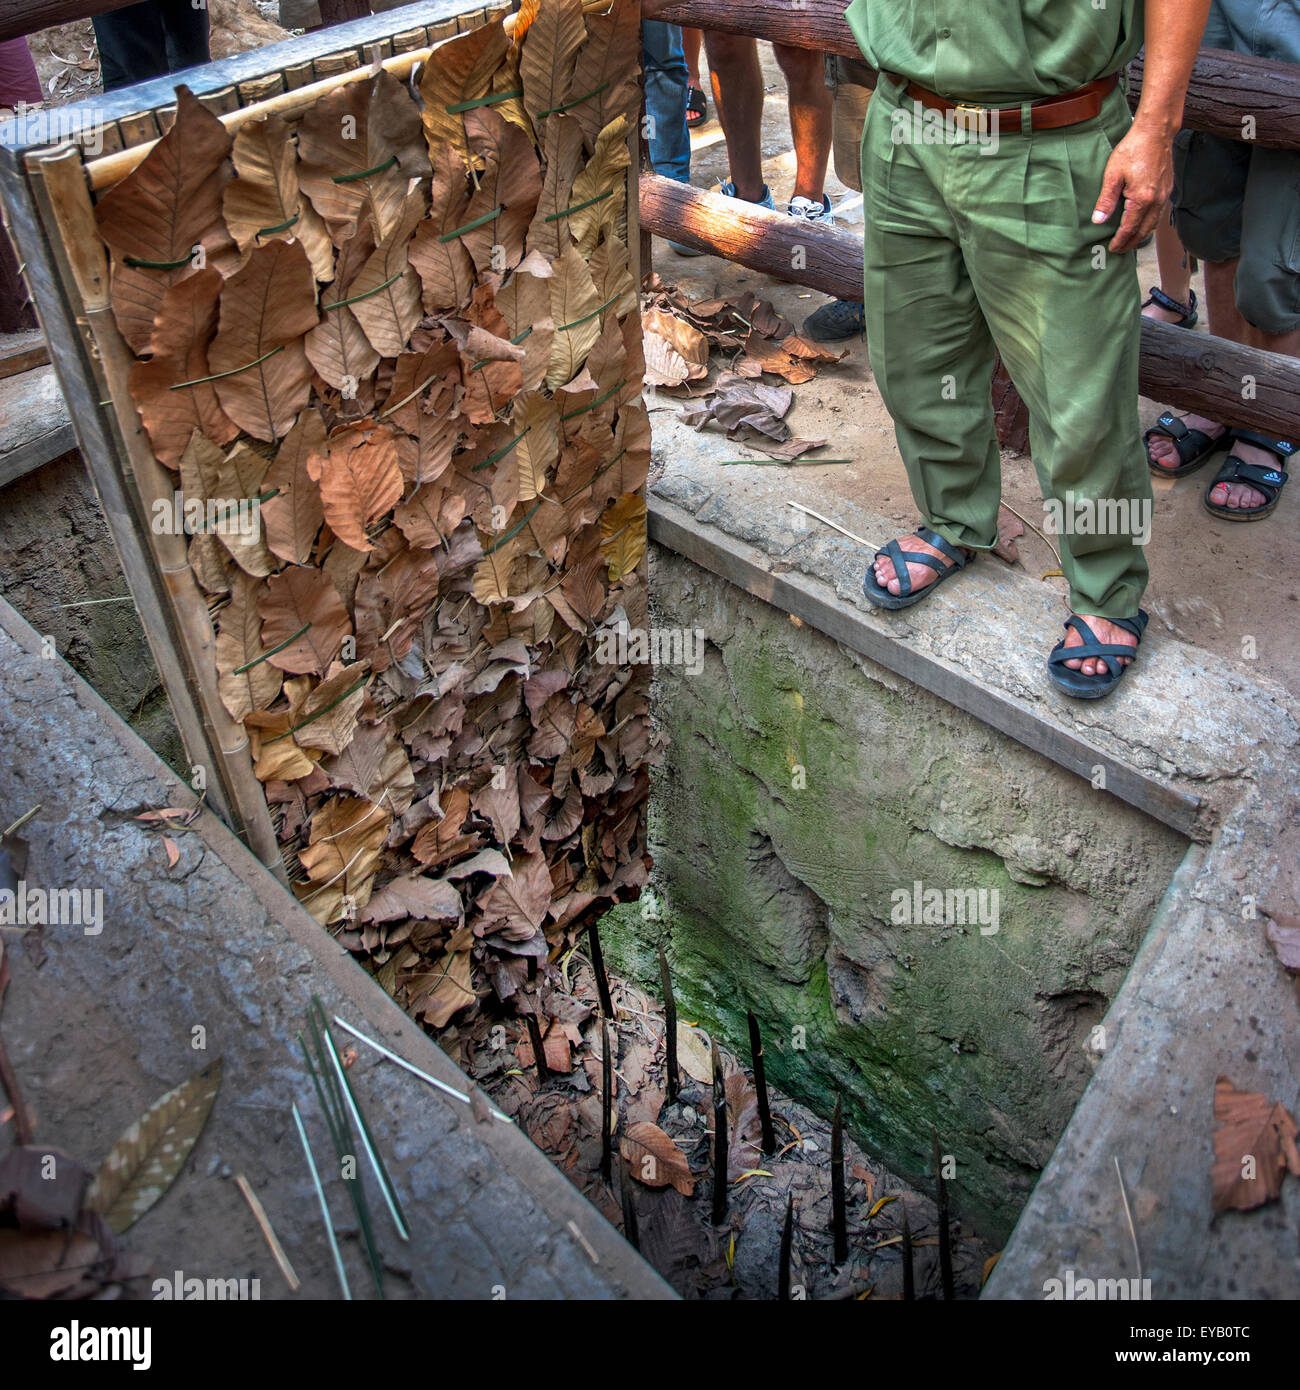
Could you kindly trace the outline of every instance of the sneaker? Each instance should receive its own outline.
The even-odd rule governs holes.
[[[700,250],[670,241],[669,246],[679,255],[692,257],[707,254]],[[765,183],[761,199],[756,202],[756,206],[761,206],[771,210],[775,210],[775,203],[770,189]],[[729,180],[722,183],[718,191],[724,196],[733,198],[737,196],[733,182]]]
[[[775,211],[775,204],[770,188],[764,183],[761,199],[752,201],[757,205]],[[729,180],[722,183],[718,191],[724,196],[733,198],[737,197],[734,182]]]
[[[836,299],[828,302],[808,316],[803,325],[803,332],[816,341],[840,341],[861,335],[865,329],[863,303]]]
[[[821,203],[799,196],[794,197],[787,207],[787,215],[802,220],[828,226],[834,225],[835,220],[829,195],[824,194]]]

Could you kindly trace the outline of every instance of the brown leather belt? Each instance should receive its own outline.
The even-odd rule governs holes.
[[[1031,106],[1031,128],[1036,130],[1066,127],[1091,119],[1099,114],[1105,99],[1118,83],[1118,75],[1112,75],[1092,82],[1072,92],[1034,102]],[[909,80],[904,89],[906,96],[929,108],[945,113],[955,113],[955,125],[973,135],[987,134],[996,129],[1000,133],[1018,133],[1021,129],[1021,106],[992,108],[969,103],[953,102]],[[905,82],[900,75],[885,73],[897,82]]]

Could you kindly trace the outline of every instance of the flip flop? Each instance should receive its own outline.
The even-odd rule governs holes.
[[[1164,412],[1154,426],[1142,435],[1152,476],[1175,478],[1189,475],[1203,466],[1217,449],[1229,441],[1229,432],[1213,438],[1200,429],[1190,428],[1181,419],[1170,412]],[[1153,436],[1169,438],[1173,443],[1180,461],[1179,466],[1167,468],[1155,460],[1148,445]]]
[[[874,606],[890,610],[899,610],[913,605],[927,597],[946,580],[965,567],[974,557],[953,546],[935,531],[922,527],[913,533],[941,552],[953,562],[947,566],[935,557],[921,552],[903,551],[896,539],[875,553],[877,557],[883,554],[893,562],[901,593],[895,595],[876,582],[873,567],[868,567],[863,583],[864,594]],[[908,564],[920,564],[936,570],[938,578],[915,592],[907,568]]]
[[[1054,647],[1048,658],[1048,673],[1055,684],[1069,696],[1080,699],[1097,699],[1109,694],[1120,682],[1129,667],[1110,661],[1111,657],[1128,657],[1131,665],[1137,654],[1138,647],[1102,643],[1085,620],[1077,615],[1071,615],[1064,624],[1067,629],[1073,627],[1084,640],[1080,645],[1066,647],[1064,638]],[[1148,621],[1148,614],[1140,608],[1136,617],[1110,620],[1137,638],[1139,647]],[[1103,675],[1087,675],[1081,670],[1074,670],[1065,665],[1067,661],[1088,659],[1097,657],[1107,659],[1107,673]]]
[[[707,101],[703,92],[692,85],[688,89],[688,99],[685,118],[688,129],[697,127],[705,122],[707,111]]]
[[[1249,522],[1263,519],[1276,508],[1282,489],[1290,476],[1284,469],[1246,462],[1234,453],[1230,453],[1203,496],[1203,503],[1207,511],[1219,518],[1236,522]],[[1242,482],[1265,494],[1266,502],[1254,508],[1231,508],[1211,502],[1211,495],[1217,484]],[[1229,432],[1230,440],[1254,444],[1271,452],[1280,462],[1291,457],[1297,447],[1290,442],[1274,439],[1254,431],[1235,429]]]

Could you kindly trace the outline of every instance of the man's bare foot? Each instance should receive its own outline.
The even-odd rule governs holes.
[[[875,559],[873,565],[876,582],[891,594],[897,596],[902,592],[892,559],[880,553]],[[946,569],[953,568],[953,561],[941,551],[930,545],[917,535],[911,534],[898,539],[899,548],[905,553],[922,553],[940,560]],[[929,565],[908,563],[906,567],[911,583],[911,592],[917,593],[938,580],[940,574]]]
[[[1215,505],[1236,509],[1262,506],[1268,499],[1260,492],[1244,482],[1215,484],[1209,498]],[[1166,436],[1152,435],[1147,444],[1149,457],[1159,468],[1172,470],[1181,464],[1173,440]],[[1236,442],[1231,451],[1244,462],[1258,464],[1265,468],[1277,467],[1277,458],[1269,451],[1259,446],[1243,442]],[[1188,414],[1180,418],[1187,429],[1198,429],[1212,439],[1222,438],[1226,433],[1226,427],[1196,414]]]
[[[1230,483],[1216,483],[1209,492],[1208,499],[1215,505],[1231,509],[1252,508],[1264,505],[1268,499],[1265,494],[1245,483],[1234,482]],[[1246,463],[1257,464],[1266,469],[1275,469],[1279,466],[1277,457],[1270,450],[1237,439],[1229,453]]]
[[[1120,645],[1132,647],[1136,653],[1137,640],[1131,632],[1106,619],[1085,614],[1079,614],[1096,635],[1102,645]],[[1105,659],[1098,657],[1080,661],[1068,661],[1064,663],[1069,669],[1080,670],[1086,675],[1108,675],[1108,667]],[[1067,629],[1064,644],[1066,648],[1082,645],[1085,638],[1072,626]],[[1130,664],[1131,658],[1116,658],[1120,669]]]
[[[1147,442],[1148,457],[1161,469],[1173,470],[1182,464],[1173,440],[1165,435],[1153,434]],[[1227,431],[1225,426],[1195,414],[1188,414],[1181,417],[1181,421],[1187,428],[1200,430],[1210,439],[1217,440],[1223,437]]]

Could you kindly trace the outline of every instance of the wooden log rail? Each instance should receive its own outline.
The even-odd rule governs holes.
[[[1300,149],[1300,65],[1280,64],[1272,60],[1207,48],[1200,52],[1189,87],[1184,116],[1184,126],[1234,139],[1251,138],[1255,144]],[[654,16],[667,22],[754,37],[794,46],[861,59],[861,53],[844,17],[845,0],[805,0],[798,6],[774,5],[762,0],[683,0]],[[1135,106],[1141,89],[1142,64],[1140,59],[1131,66],[1130,104]],[[1253,134],[1247,132],[1241,119],[1248,114],[1256,119]]]
[[[45,29],[78,21],[123,8],[135,0],[0,0],[0,41],[37,33]]]
[[[861,298],[863,251],[860,237],[849,231],[811,225],[760,207],[703,191],[648,172],[640,177],[640,212],[642,228],[781,279],[854,301]],[[1273,432],[1284,438],[1300,437],[1300,361],[1178,328],[1158,321],[1143,319],[1139,388],[1147,397],[1230,424]]]

